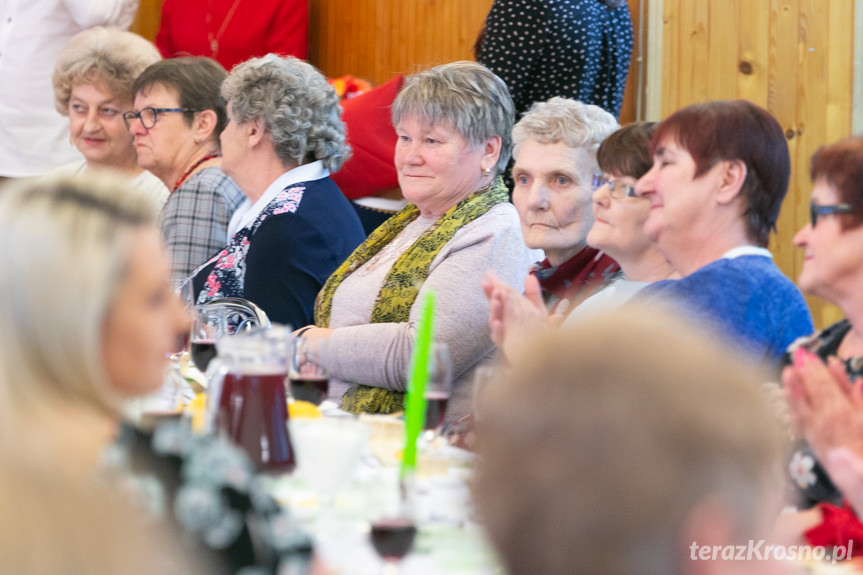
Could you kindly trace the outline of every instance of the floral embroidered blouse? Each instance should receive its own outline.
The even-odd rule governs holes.
[[[273,322],[299,327],[312,324],[314,300],[323,284],[331,274],[365,237],[360,221],[347,199],[329,177],[316,180],[293,183],[278,192],[251,221],[234,233],[229,243],[214,257],[196,271],[192,278],[193,290],[198,304],[225,297],[237,297],[255,302]]]

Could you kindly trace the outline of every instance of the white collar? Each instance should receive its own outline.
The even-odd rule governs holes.
[[[230,221],[228,228],[228,238],[232,237],[238,231],[252,224],[265,207],[282,191],[292,184],[323,179],[329,176],[329,172],[324,166],[322,161],[318,160],[295,168],[281,175],[269,185],[262,195],[254,204],[247,198],[236,209]]]
[[[723,259],[734,259],[743,256],[758,256],[767,257],[771,259],[774,257],[771,252],[765,248],[751,245],[747,245],[745,246],[738,246],[728,251],[720,257]]]

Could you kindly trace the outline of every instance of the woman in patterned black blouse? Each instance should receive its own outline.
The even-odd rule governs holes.
[[[627,4],[624,0],[495,0],[475,48],[476,58],[505,81],[514,100],[517,120],[533,103],[560,96],[599,106],[619,117],[633,46],[633,28]]]
[[[831,356],[842,360],[849,378],[855,382],[863,373],[863,320],[858,311],[863,280],[863,261],[860,254],[860,247],[863,237],[863,137],[853,137],[819,149],[812,158],[811,174],[814,185],[811,197],[811,221],[794,238],[795,245],[805,250],[805,260],[797,282],[804,293],[820,297],[837,305],[847,314],[846,318],[822,331],[796,341],[789,347],[785,363],[790,364],[796,351],[802,348],[816,355],[826,363]],[[789,468],[793,483],[799,487],[804,508],[822,502],[837,504],[843,499],[815,458],[822,460],[833,445],[824,441],[824,436],[804,426],[806,438],[812,440],[811,448],[801,441],[794,452]],[[847,439],[863,443],[862,437]]]

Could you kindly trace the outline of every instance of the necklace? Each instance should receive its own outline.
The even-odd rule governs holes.
[[[200,165],[209,160],[216,158],[221,155],[217,153],[212,153],[205,156],[193,164],[179,179],[175,184],[172,189],[172,193],[178,189],[186,180]]]
[[[214,34],[213,27],[212,0],[208,0],[207,5],[206,17],[207,33],[208,39],[210,46],[212,58],[216,59],[219,48],[219,42],[226,30],[228,25],[232,19],[237,8],[242,0],[234,0],[233,4],[228,11],[218,31]]]

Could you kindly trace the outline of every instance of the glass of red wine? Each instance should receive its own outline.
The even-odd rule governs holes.
[[[399,481],[398,488],[388,488],[383,501],[378,501],[378,506],[372,512],[371,516],[370,537],[372,545],[377,553],[383,559],[383,573],[393,575],[399,573],[399,566],[402,560],[412,549],[417,530],[413,506],[413,497],[411,492],[412,478],[408,477],[405,481]]]
[[[221,308],[203,305],[199,305],[192,308],[192,318],[190,336],[190,356],[195,365],[202,373],[206,373],[211,360],[216,356],[216,341],[230,332],[225,310]]]
[[[445,421],[446,411],[452,388],[452,366],[448,343],[437,342],[433,345],[429,370],[429,378],[425,392],[426,405],[425,422],[424,426],[426,439],[433,439],[439,435]]]
[[[329,377],[327,367],[327,340],[320,338],[308,338],[302,337],[295,338],[290,371],[290,392],[293,400],[304,401],[319,405],[327,398],[329,390]]]

